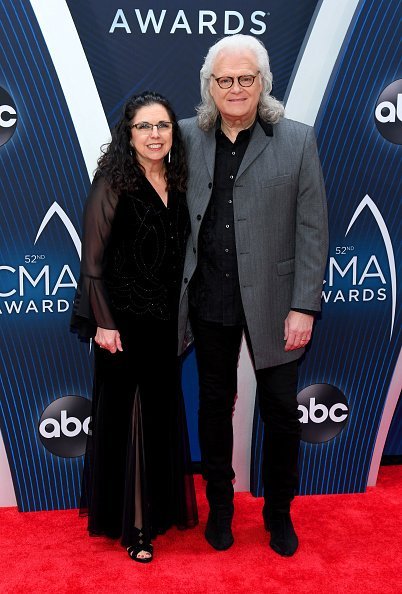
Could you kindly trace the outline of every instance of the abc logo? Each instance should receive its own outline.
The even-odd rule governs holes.
[[[392,83],[383,90],[377,101],[374,115],[377,128],[382,136],[387,140],[395,144],[402,144],[402,78]]]
[[[8,142],[14,133],[17,125],[17,115],[16,108],[14,102],[9,94],[0,86],[0,146]]]
[[[315,384],[302,389],[297,398],[299,404],[298,408],[301,414],[300,421],[302,424],[302,433],[301,437],[303,441],[311,443],[321,443],[329,441],[338,435],[343,429],[347,422],[349,411],[348,404],[344,395],[338,388],[328,384]]]
[[[44,411],[41,416],[38,428],[40,439],[45,448],[53,454],[60,457],[69,458],[80,456],[85,453],[87,435],[91,435],[90,427],[91,417],[91,402],[86,398],[75,396],[66,396],[58,399],[51,403]]]

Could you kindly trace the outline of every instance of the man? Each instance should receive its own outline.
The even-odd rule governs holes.
[[[197,117],[180,122],[187,149],[189,170],[188,201],[192,230],[186,256],[179,319],[179,344],[184,346],[188,311],[195,344],[200,386],[199,431],[203,470],[210,509],[205,535],[208,542],[217,550],[228,549],[233,543],[231,524],[233,514],[232,415],[237,386],[237,366],[242,333],[246,336],[256,374],[260,411],[265,427],[263,466],[264,501],[263,516],[265,527],[271,534],[270,545],[279,555],[292,556],[297,549],[298,541],[290,516],[290,507],[298,482],[297,467],[301,428],[297,406],[297,362],[310,340],[315,312],[319,311],[328,240],[325,192],[313,131],[310,127],[283,118],[283,106],[270,95],[272,80],[267,52],[262,44],[253,37],[239,34],[222,39],[210,48],[201,71],[201,102]]]

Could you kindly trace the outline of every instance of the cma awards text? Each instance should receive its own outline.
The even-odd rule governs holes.
[[[331,256],[329,259],[327,280],[324,280],[324,289],[322,292],[322,298],[325,303],[332,302],[348,302],[371,301],[375,299],[379,301],[383,301],[387,299],[386,290],[384,286],[380,287],[364,287],[363,285],[369,281],[383,285],[387,284],[384,274],[377,259],[376,255],[371,255],[367,261],[363,258],[355,255],[347,262],[338,262],[336,258]],[[343,279],[347,286],[340,288],[332,288]]]
[[[51,273],[50,265],[45,264],[35,275],[24,266],[15,267],[6,265],[0,265],[0,299],[7,299],[0,302],[0,314],[56,313],[63,313],[69,309],[71,303],[66,299],[50,299],[47,297],[55,297],[60,290],[67,289],[76,289],[77,283],[69,264],[63,265],[61,269],[57,269],[56,274]],[[18,296],[26,299],[14,299]]]
[[[143,34],[167,32],[171,34],[182,31],[189,35],[196,32],[201,35],[207,33],[215,35],[220,34],[228,35],[242,32],[248,32],[254,35],[260,35],[265,33],[267,26],[263,19],[271,14],[259,10],[253,11],[247,17],[236,11],[224,10],[223,17],[213,10],[198,10],[198,20],[196,17],[197,13],[192,13],[189,18],[183,9],[174,12],[163,9],[157,12],[150,8],[145,14],[138,8],[129,13],[121,8],[117,10],[109,30],[111,34],[121,31],[126,33],[139,32]]]

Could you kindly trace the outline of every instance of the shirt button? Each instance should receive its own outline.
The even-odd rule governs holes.
[[[233,156],[236,154],[234,150],[232,153]]]
[[[201,218],[202,218],[200,214],[198,214],[196,218],[198,219],[196,220],[201,220]]]
[[[227,272],[225,275],[226,278],[229,278],[230,276],[229,272],[228,274]]]
[[[187,284],[188,283],[188,279],[186,276],[183,280],[184,284]]]
[[[235,177],[232,175],[230,175],[230,179],[233,179]]]
[[[231,198],[230,200],[229,198],[228,203],[231,204],[232,202]]]
[[[211,189],[212,187],[212,183],[210,183],[212,182],[208,183],[208,188]]]
[[[228,253],[229,251],[229,249],[227,248],[225,248],[225,253]]]
[[[225,226],[227,229],[231,227],[229,226],[231,225],[227,224]]]

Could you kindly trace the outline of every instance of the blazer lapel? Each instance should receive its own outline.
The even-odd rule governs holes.
[[[257,122],[253,132],[248,146],[240,166],[236,179],[238,179],[243,173],[250,165],[269,144],[272,139],[272,135],[267,135],[260,124]]]
[[[214,127],[202,135],[202,144],[204,156],[208,171],[209,174],[212,180],[214,176],[214,170],[216,149],[215,128]]]

